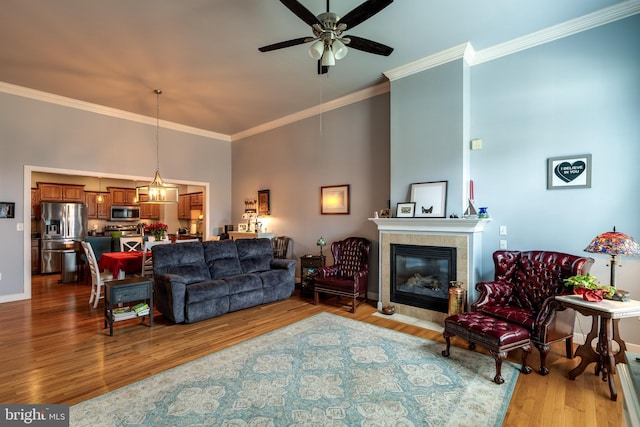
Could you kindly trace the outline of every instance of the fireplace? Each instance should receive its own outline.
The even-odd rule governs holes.
[[[448,309],[448,291],[450,282],[456,280],[456,247],[447,247],[397,244],[391,244],[390,268],[391,272],[390,279],[390,301],[446,313]]]
[[[474,286],[480,278],[482,251],[482,231],[490,219],[442,219],[420,218],[372,218],[378,227],[379,235],[379,277],[378,310],[387,305],[394,305],[397,313],[412,318],[441,324],[447,315],[448,307],[448,289],[450,280],[460,281],[467,292],[466,307],[477,298]],[[431,265],[420,254],[416,255],[415,250],[436,250],[435,258],[440,259]],[[414,292],[408,292],[403,285],[413,275]],[[400,267],[406,268],[398,280],[394,279]],[[401,265],[394,265],[397,256],[399,250]],[[436,286],[435,279],[441,284]],[[429,308],[424,306],[433,303]],[[440,289],[433,288],[440,285]]]

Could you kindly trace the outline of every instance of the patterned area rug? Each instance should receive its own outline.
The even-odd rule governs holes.
[[[323,313],[71,407],[70,414],[71,426],[284,426],[501,426],[519,373],[518,366],[505,361],[502,371],[505,383],[500,386],[492,382],[496,363],[491,357],[452,346],[450,358],[441,357],[444,344],[327,313]]]

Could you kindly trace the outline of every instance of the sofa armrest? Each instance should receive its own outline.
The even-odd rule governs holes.
[[[275,258],[270,261],[270,268],[273,269],[282,269],[292,271],[293,271],[295,275],[296,264],[296,260],[288,259],[281,259]]]
[[[176,323],[183,323],[185,320],[185,310],[186,288],[187,281],[185,277],[172,274],[155,274],[153,283],[154,289],[154,302],[155,306],[161,313],[169,318]]]
[[[478,282],[475,287],[479,294],[477,301],[471,304],[473,311],[480,311],[483,306],[506,306],[511,305],[510,303],[515,297],[512,286],[504,282],[498,281],[493,281],[489,282]]]

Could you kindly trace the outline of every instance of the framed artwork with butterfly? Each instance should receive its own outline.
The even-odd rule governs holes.
[[[415,203],[415,212],[414,216],[417,218],[446,218],[447,187],[448,181],[438,181],[434,182],[417,183],[411,184],[411,196],[410,201]]]
[[[591,188],[591,162],[592,158],[591,154],[581,154],[583,155],[566,156],[549,158],[547,161],[547,189],[564,189]]]

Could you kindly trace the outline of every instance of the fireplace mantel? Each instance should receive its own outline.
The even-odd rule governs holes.
[[[442,323],[446,314],[390,301],[390,278],[391,244],[403,244],[425,246],[456,247],[456,280],[463,281],[463,286],[467,291],[467,306],[476,299],[475,284],[481,275],[482,232],[491,219],[487,218],[479,219],[453,218],[368,218],[377,225],[379,236],[379,268],[378,309],[385,305],[394,303],[397,313],[419,319],[438,323]]]
[[[483,219],[436,218],[368,218],[377,225],[379,231],[407,231],[412,232],[421,231],[442,232],[465,233],[473,233],[483,231],[485,226],[490,220],[489,218]]]

